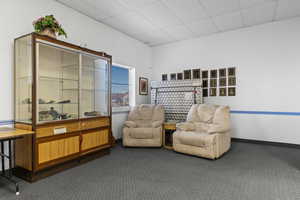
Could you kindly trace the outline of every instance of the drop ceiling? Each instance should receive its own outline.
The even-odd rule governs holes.
[[[155,46],[173,42],[212,34],[271,22],[290,18],[300,16],[300,0],[55,0],[86,15],[98,21],[114,28],[150,46]]]

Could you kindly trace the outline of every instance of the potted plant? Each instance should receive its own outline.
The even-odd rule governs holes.
[[[33,24],[35,31],[36,32],[40,34],[49,36],[55,38],[56,38],[56,34],[66,36],[64,37],[68,37],[66,33],[59,23],[54,17],[53,15],[48,15],[44,17],[41,17],[33,22]]]

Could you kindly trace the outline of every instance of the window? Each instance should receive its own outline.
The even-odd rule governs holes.
[[[124,66],[117,64],[113,64],[112,67],[112,102],[113,112],[129,111],[129,106],[134,106],[135,102],[135,72],[134,68],[132,68]]]

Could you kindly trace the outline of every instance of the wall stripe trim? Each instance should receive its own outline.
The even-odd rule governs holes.
[[[232,110],[231,113],[234,114],[245,114],[260,115],[279,115],[294,116],[300,116],[300,112],[279,112],[263,111],[246,111]]]
[[[9,125],[14,123],[14,120],[0,120],[0,125]]]

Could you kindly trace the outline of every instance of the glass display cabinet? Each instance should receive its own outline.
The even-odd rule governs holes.
[[[71,161],[77,162],[88,155],[102,152],[110,147],[111,129],[111,56],[104,53],[91,50],[35,33],[32,33],[15,39],[15,128],[29,129],[35,131],[35,135],[24,138],[16,144],[16,174],[31,181],[36,180],[39,172],[54,166]]]

